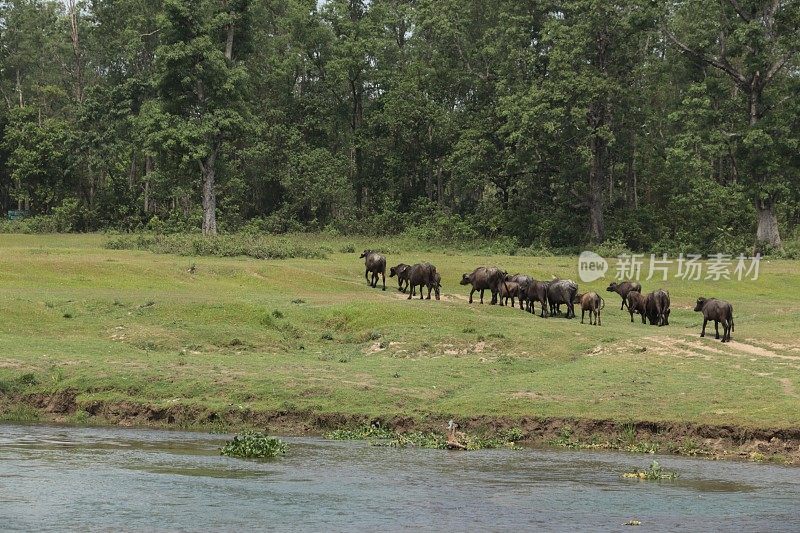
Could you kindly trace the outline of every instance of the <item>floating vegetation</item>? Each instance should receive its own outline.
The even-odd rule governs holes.
[[[249,431],[240,435],[236,435],[232,440],[227,442],[220,450],[221,455],[230,457],[249,458],[272,458],[286,453],[288,446],[283,441],[276,437],[272,437],[260,432],[253,431]]]
[[[659,449],[659,444],[653,442],[636,440],[635,435],[632,437],[629,431],[624,431],[622,435],[610,440],[595,436],[588,440],[581,440],[574,436],[571,427],[565,427],[560,430],[558,437],[548,441],[548,445],[572,449],[606,449],[624,451],[636,453],[642,453],[655,454]]]
[[[624,523],[623,524],[623,525],[628,526],[639,526],[641,525],[641,521],[633,519],[631,519]]]
[[[663,471],[658,461],[654,460],[651,464],[650,467],[645,470],[636,470],[632,472],[627,472],[622,475],[623,478],[632,478],[646,480],[674,480],[679,476],[674,472]]]
[[[400,432],[384,427],[379,424],[366,425],[353,429],[338,429],[326,434],[325,438],[336,440],[368,440],[370,445],[400,448],[413,447],[433,449],[447,449],[453,447],[444,433],[425,431]],[[459,433],[459,441],[463,446],[458,449],[474,450],[500,448],[506,448],[517,449],[516,442],[523,439],[523,432],[518,428],[511,428],[500,432],[492,436],[476,436]]]

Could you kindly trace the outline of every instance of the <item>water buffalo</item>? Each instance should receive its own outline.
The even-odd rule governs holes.
[[[411,266],[403,263],[401,263],[396,266],[390,268],[390,277],[397,276],[398,280],[398,290],[403,293],[408,288],[409,278],[409,274]]]
[[[642,324],[646,324],[646,296],[641,294],[640,292],[632,291],[627,294],[626,303],[631,318],[631,322],[635,322],[633,318],[634,313],[640,313]]]
[[[600,312],[604,307],[604,299],[594,292],[589,292],[579,296],[579,301],[582,312],[582,316],[581,323],[584,323],[584,318],[586,311],[589,311],[590,317],[589,325],[594,325],[601,326]]]
[[[359,257],[365,259],[365,279],[367,279],[369,285],[373,288],[377,287],[378,276],[380,273],[383,283],[383,290],[386,290],[385,282],[386,260],[385,256],[371,250],[365,250]],[[372,274],[372,282],[369,277],[370,273]]]
[[[502,306],[507,305],[509,297],[511,300],[511,307],[515,307],[515,299],[519,297],[520,289],[520,284],[515,281],[506,281],[500,284],[499,297],[499,304]],[[520,296],[520,303],[522,302],[522,298]],[[522,305],[520,307],[522,310]]]
[[[578,286],[571,280],[561,280],[556,278],[549,284],[547,297],[550,307],[551,314],[555,315],[559,313],[559,306],[566,303],[567,309],[567,313],[566,318],[575,318],[574,304],[575,296],[578,290]]]
[[[504,281],[507,274],[503,271],[496,267],[478,267],[471,273],[462,275],[461,285],[465,285],[472,284],[469,300],[469,304],[473,303],[473,293],[480,290],[480,303],[483,304],[484,291],[488,289],[492,294],[491,305],[497,304],[497,296],[500,286]]]
[[[436,300],[440,300],[440,277],[435,266],[429,263],[426,262],[413,265],[409,270],[409,284],[410,290],[407,300],[416,295],[416,287],[419,285],[420,299],[423,299],[423,287],[428,287],[428,292],[427,299],[431,299],[431,292],[434,291]]]
[[[615,292],[621,296],[622,302],[620,309],[621,310],[627,305],[626,300],[628,293],[632,291],[641,293],[642,288],[640,283],[633,281],[624,281],[620,283],[613,282],[605,289],[609,292]]]
[[[506,275],[506,282],[513,282],[518,284],[518,288],[516,296],[519,298],[519,306],[521,310],[525,310],[524,305],[527,300],[527,293],[534,281],[530,276],[519,274],[514,275]]]
[[[726,301],[713,298],[707,299],[701,296],[697,301],[694,311],[703,313],[703,324],[701,334],[701,338],[705,336],[706,325],[709,320],[713,320],[715,324],[715,338],[720,339],[718,326],[722,321],[723,331],[722,342],[729,342],[731,339],[730,333],[734,330],[734,325],[732,305]]]
[[[541,317],[545,317],[549,316],[548,307],[548,298],[549,282],[546,282],[533,280],[531,284],[526,288],[525,293],[526,303],[528,311],[535,314],[535,309],[534,302],[540,302],[541,306]]]
[[[669,293],[662,289],[650,293],[646,296],[645,305],[645,309],[647,317],[651,325],[665,326],[669,324],[668,320],[670,312],[670,300]]]

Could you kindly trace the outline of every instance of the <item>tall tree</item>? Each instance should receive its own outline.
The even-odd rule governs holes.
[[[235,43],[237,32],[242,36],[247,30],[240,22],[244,20],[248,6],[246,0],[167,0],[164,5],[165,11],[162,23],[162,44],[155,53],[160,67],[158,83],[161,98],[170,123],[170,132],[184,162],[195,162],[200,169],[202,196],[202,229],[204,234],[217,234],[217,192],[216,188],[218,160],[225,139],[245,126],[247,72],[235,56]]]
[[[732,82],[737,89],[730,92],[731,98],[740,103],[740,109],[745,120],[738,132],[728,132],[741,138],[740,144],[757,214],[756,249],[760,250],[766,245],[778,248],[782,243],[780,236],[776,205],[786,191],[786,179],[779,170],[780,162],[775,161],[779,131],[773,127],[770,116],[791,98],[798,96],[789,85],[780,81],[787,71],[797,67],[797,59],[800,52],[800,3],[792,1],[770,0],[690,0],[675,4],[675,11],[665,29],[665,33],[674,45],[692,59],[715,68]],[[707,24],[708,19],[719,21],[711,25]]]

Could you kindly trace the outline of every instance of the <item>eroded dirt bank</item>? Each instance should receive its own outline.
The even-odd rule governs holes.
[[[5,419],[13,419],[13,412],[25,409],[28,414],[35,413],[39,421],[120,425],[127,426],[214,429],[234,432],[249,427],[261,428],[273,433],[291,435],[313,435],[340,428],[353,428],[367,424],[379,424],[399,432],[422,431],[444,432],[448,421],[453,417],[465,432],[490,435],[511,428],[521,428],[526,444],[555,446],[575,449],[611,449],[645,453],[652,451],[717,459],[739,459],[800,465],[800,428],[754,428],[729,425],[713,425],[678,422],[624,421],[563,418],[480,416],[466,417],[432,414],[422,417],[392,415],[384,417],[339,413],[321,413],[306,411],[279,411],[261,412],[233,407],[218,411],[197,406],[180,404],[164,407],[131,402],[111,402],[97,401],[78,405],[76,391],[65,390],[56,393],[9,396],[0,399],[0,413],[11,413]]]

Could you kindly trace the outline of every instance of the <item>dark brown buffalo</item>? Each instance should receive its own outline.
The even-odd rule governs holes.
[[[589,325],[601,326],[600,312],[604,307],[604,299],[594,292],[589,292],[579,296],[579,301],[582,312],[582,316],[581,323],[584,323],[584,318],[586,311],[589,311],[590,319]]]
[[[469,300],[469,304],[473,303],[473,293],[480,290],[480,303],[483,304],[484,291],[488,289],[492,294],[491,305],[497,304],[497,296],[501,284],[504,283],[506,272],[503,271],[496,267],[478,267],[471,273],[462,275],[461,285],[472,285]]]
[[[650,325],[664,326],[669,325],[668,319],[670,312],[670,300],[669,293],[662,289],[650,293],[646,296],[645,307],[647,317]]]
[[[707,299],[701,296],[697,301],[694,311],[703,313],[703,324],[701,334],[701,338],[705,336],[706,325],[709,320],[713,320],[715,324],[715,338],[720,340],[719,329],[719,323],[722,322],[723,330],[722,342],[730,342],[731,338],[730,334],[734,329],[734,325],[732,305],[726,301],[713,298]]]
[[[500,284],[499,297],[499,303],[502,307],[507,304],[510,297],[511,300],[511,307],[515,307],[515,299],[519,297],[520,289],[520,283],[513,281],[506,281]],[[521,297],[519,302],[522,302]]]
[[[642,324],[646,324],[646,296],[641,294],[640,292],[632,291],[628,293],[626,300],[626,305],[630,314],[631,322],[635,322],[633,318],[634,313],[640,313]]]
[[[519,309],[524,310],[524,306],[527,301],[527,293],[534,281],[530,276],[519,274],[514,275],[506,275],[506,282],[513,282],[518,284],[518,290],[516,295],[519,299]]]
[[[542,310],[541,317],[543,318],[549,315],[547,300],[547,290],[551,283],[544,281],[537,281],[534,279],[525,287],[520,287],[520,296],[525,299],[525,311],[536,314],[534,302],[538,302],[542,304]]]
[[[390,277],[394,277],[397,276],[398,280],[398,290],[403,293],[408,288],[409,278],[409,274],[411,266],[403,263],[401,263],[396,266],[390,268]]]
[[[409,285],[410,289],[408,299],[416,295],[416,287],[419,285],[420,299],[423,299],[423,287],[428,287],[428,292],[427,299],[431,299],[431,292],[434,291],[436,300],[440,300],[440,277],[435,266],[429,263],[426,262],[413,265],[409,270]]]
[[[562,280],[557,278],[549,283],[547,298],[550,308],[550,313],[554,316],[560,313],[559,305],[566,304],[567,308],[566,318],[572,318],[576,317],[574,309],[575,296],[578,290],[578,286],[571,280]]]
[[[609,292],[615,292],[621,296],[622,302],[620,309],[621,311],[626,305],[626,299],[629,292],[633,291],[641,293],[642,288],[640,283],[633,281],[624,281],[620,283],[614,282],[610,283],[606,290]]]
[[[383,283],[383,290],[386,290],[385,282],[386,260],[385,256],[371,250],[365,250],[359,257],[365,259],[365,279],[367,279],[369,285],[374,288],[377,286],[378,276],[380,273]],[[369,279],[370,272],[372,275],[372,280]]]

